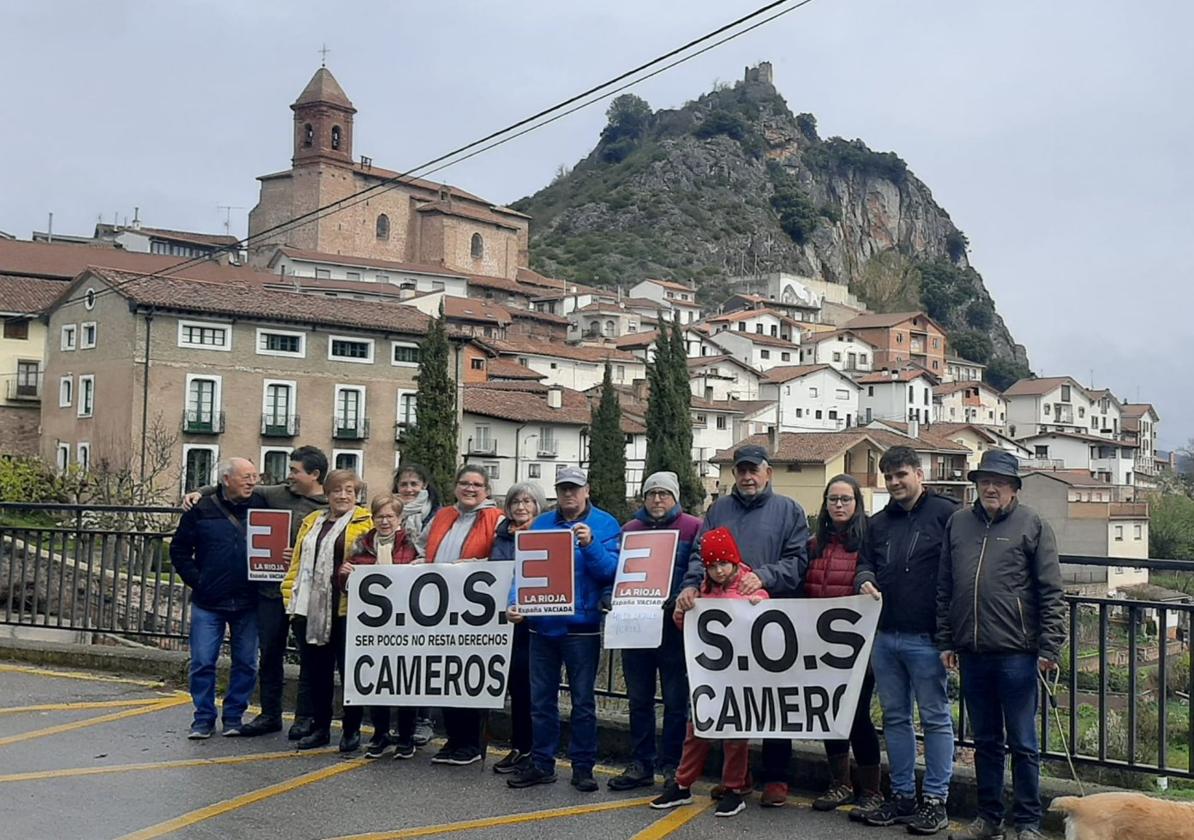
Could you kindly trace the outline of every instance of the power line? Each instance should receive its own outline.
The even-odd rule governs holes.
[[[160,270],[132,276],[95,293],[97,297],[117,290],[127,284],[147,279],[169,276],[192,266],[204,263],[216,255],[238,251],[252,242],[341,211],[420,176],[413,173],[432,174],[542,127],[651,78],[755,29],[781,16],[810,4],[814,0],[802,0],[768,17],[623,85],[586,101],[581,101],[710,40],[791,2],[791,0],[774,0],[759,8],[634,68],[501,129],[339,200],[307,212],[228,245],[218,247],[209,254],[190,258]],[[61,304],[80,302],[82,297],[65,300]],[[541,122],[535,122],[558,111],[563,111]]]

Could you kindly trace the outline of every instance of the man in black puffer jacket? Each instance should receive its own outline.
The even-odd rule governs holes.
[[[215,695],[216,665],[226,626],[229,631],[232,663],[229,682],[222,709],[223,735],[241,735],[242,719],[256,682],[258,634],[256,613],[258,596],[256,585],[248,580],[245,524],[253,489],[259,479],[256,467],[246,459],[235,458],[220,465],[218,492],[204,497],[182,516],[170,547],[171,564],[192,590],[190,641],[191,660],[189,686],[196,711],[188,737],[193,740],[206,739],[213,733],[216,719]]]
[[[850,817],[870,825],[906,824],[913,833],[930,835],[947,827],[946,805],[952,774],[954,739],[946,672],[935,645],[936,613],[936,581],[946,523],[958,508],[957,503],[924,487],[920,456],[908,446],[894,446],[884,453],[878,465],[892,500],[870,518],[866,542],[857,566],[855,585],[861,591],[884,600],[870,659],[882,709],[893,797],[875,809],[853,811]],[[913,720],[914,697],[924,732],[925,771],[922,802],[917,803],[915,768],[917,749]]]

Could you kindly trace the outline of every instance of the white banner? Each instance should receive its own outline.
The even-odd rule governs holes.
[[[514,629],[504,613],[514,573],[513,562],[474,563],[362,566],[349,575],[344,698],[345,705],[436,706],[498,709],[504,707]]]
[[[623,533],[617,571],[611,599],[611,610],[604,619],[604,646],[608,649],[657,649],[662,641],[662,621],[671,620],[671,615],[664,616],[662,607],[669,595],[679,532],[674,530],[649,530]]]
[[[847,739],[865,674],[882,602],[865,595],[830,599],[774,599],[752,605],[747,600],[700,598],[684,618],[684,637],[694,727],[698,736],[709,739],[780,737],[787,739]]]

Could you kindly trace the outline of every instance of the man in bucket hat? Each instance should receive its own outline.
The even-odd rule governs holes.
[[[987,450],[968,478],[977,485],[978,497],[973,507],[956,512],[946,525],[938,583],[937,642],[946,668],[960,667],[962,694],[975,739],[975,768],[978,792],[978,816],[968,827],[949,836],[955,840],[979,840],[1003,837],[1030,840],[1040,837],[1039,747],[1035,728],[1038,698],[1038,670],[1056,670],[1066,635],[1059,560],[1053,529],[1033,510],[1017,500],[1021,484],[1016,456],[1003,450]],[[1011,824],[1006,830],[1000,825],[1004,815],[1003,786],[1005,743],[1010,745],[1014,801]]]

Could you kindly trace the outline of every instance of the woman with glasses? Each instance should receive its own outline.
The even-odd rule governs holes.
[[[858,481],[843,473],[831,479],[824,492],[822,505],[809,546],[810,563],[804,584],[804,596],[812,598],[842,597],[855,594],[854,582],[859,552],[865,541],[867,521],[863,496]],[[831,778],[829,788],[812,803],[815,810],[829,811],[854,801],[862,811],[876,807],[882,800],[880,789],[880,749],[877,734],[869,715],[875,678],[868,666],[848,740],[828,740],[824,742]],[[852,745],[859,768],[860,790],[856,798],[850,771],[850,749]]]
[[[529,627],[524,621],[514,625],[514,637],[509,679],[509,688],[511,708],[511,751],[494,765],[494,772],[504,774],[517,773],[529,763],[532,746],[532,734],[529,651],[530,647]],[[497,528],[490,556],[491,560],[514,561],[515,533],[527,529],[546,506],[545,494],[538,484],[531,482],[514,484],[508,491],[505,500],[505,517]]]
[[[489,497],[490,488],[488,476],[483,467],[466,465],[457,472],[454,489],[456,504],[439,509],[426,528],[425,563],[448,563],[485,561],[490,558],[497,526],[503,513]],[[460,766],[471,764],[481,760],[481,712],[475,709],[444,707],[443,714],[447,738],[445,746],[432,758],[432,762]]]

